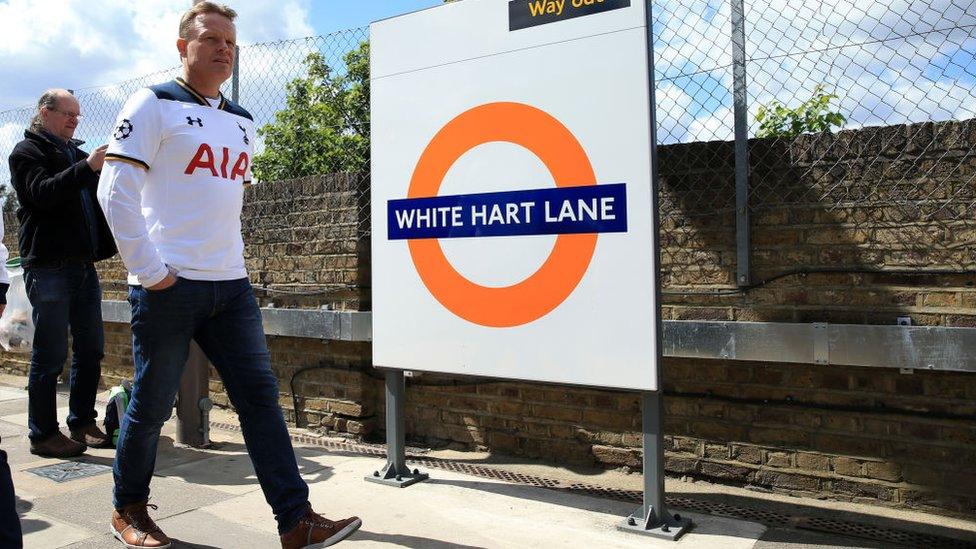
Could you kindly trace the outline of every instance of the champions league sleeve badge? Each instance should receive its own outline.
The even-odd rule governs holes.
[[[133,125],[129,119],[123,119],[121,123],[115,130],[113,134],[113,138],[120,141],[128,138],[132,133],[134,129]]]

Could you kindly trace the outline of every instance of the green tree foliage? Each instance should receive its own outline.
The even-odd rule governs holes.
[[[817,133],[831,130],[835,126],[840,127],[846,122],[846,118],[840,113],[832,110],[832,102],[837,99],[838,95],[826,93],[822,85],[818,85],[815,89],[811,98],[795,108],[789,108],[774,99],[767,105],[763,105],[759,107],[756,117],[761,126],[756,136],[761,138],[772,137],[793,137],[806,133]]]
[[[4,184],[0,184],[0,201],[2,201],[2,212],[15,212],[19,206],[19,202],[15,191],[12,186],[9,186]]]
[[[344,172],[360,172],[368,170],[370,142],[369,113],[369,43],[365,42],[345,55],[346,74],[337,76],[321,54],[313,53],[306,58],[307,76],[296,78],[286,86],[286,107],[275,114],[275,121],[260,128],[257,133],[265,139],[265,151],[254,158],[253,174],[259,181],[274,181],[321,174]]]

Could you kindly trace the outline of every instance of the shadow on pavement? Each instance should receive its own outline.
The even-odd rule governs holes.
[[[171,546],[172,549],[178,549],[182,548],[189,549],[226,549],[218,547],[204,544],[200,544],[182,541],[174,538],[171,538],[172,543]]]
[[[230,485],[259,485],[245,445],[237,442],[219,442],[209,449],[200,449],[176,446],[170,438],[160,437],[160,452],[165,448],[167,452],[172,454],[171,462],[162,467],[157,466],[155,476],[164,477],[178,477],[187,482],[205,486],[209,484]],[[299,471],[309,485],[327,480],[333,476],[332,467],[323,465],[296,453]],[[230,474],[235,469],[245,469],[247,474]],[[181,455],[194,457],[184,461],[180,460]],[[218,462],[224,462],[223,469]]]
[[[447,542],[423,537],[398,534],[389,534],[375,533],[361,530],[348,539],[351,541],[370,541],[378,543],[383,543],[401,547],[408,547],[416,549],[487,549],[481,546],[463,545],[451,542]]]

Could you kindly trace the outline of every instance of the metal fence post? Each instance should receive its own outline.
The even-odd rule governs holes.
[[[188,446],[201,448],[209,445],[209,413],[213,406],[209,398],[209,362],[196,342],[191,341],[188,357],[181,380],[176,403],[177,412],[176,435],[176,442]]]
[[[744,5],[743,0],[731,0],[731,12],[733,59],[733,90],[734,112],[736,232],[736,283],[739,287],[750,285],[750,247],[748,121]]]
[[[239,46],[235,46],[235,52],[233,69],[231,83],[231,98],[234,103],[239,103],[239,78],[240,56],[241,51]]]
[[[380,471],[375,471],[372,476],[366,476],[364,480],[400,487],[406,487],[412,484],[428,479],[429,475],[416,469],[411,471],[405,464],[405,427],[404,412],[405,390],[405,378],[403,370],[387,370],[385,374],[386,407],[387,465]]]

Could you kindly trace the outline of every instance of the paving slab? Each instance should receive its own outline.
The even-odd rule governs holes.
[[[11,437],[24,436],[29,432],[28,427],[5,421],[0,420],[0,436],[4,439]]]
[[[207,512],[198,510],[156,521],[159,526],[172,538],[172,549],[273,549],[280,546],[278,536],[229,522],[222,518]],[[121,549],[124,547],[108,532],[67,546],[67,549]]]
[[[21,524],[25,549],[37,548],[42,549],[63,547],[91,537],[94,533],[71,523],[33,511],[29,511],[21,516]]]
[[[174,539],[174,549],[179,547],[206,548],[272,548],[281,547],[277,531],[267,532],[234,523],[205,510],[198,510],[165,519],[158,524]]]
[[[71,524],[77,525],[95,532],[101,532],[107,530],[113,508],[112,501],[112,485],[110,477],[109,482],[91,488],[70,493],[37,498],[33,500],[33,512],[37,512]],[[152,512],[153,519],[162,519],[230,499],[227,494],[202,485],[190,484],[175,479],[153,478],[151,486],[150,503],[158,506],[158,510]]]
[[[210,456],[203,462],[182,463],[162,468],[157,467],[156,476],[178,479],[190,483],[197,483],[205,485],[212,489],[236,495],[244,494],[260,489],[252,464],[242,442],[227,441],[220,444],[216,449],[209,452]],[[296,448],[296,458],[300,472],[309,485],[324,477],[332,476],[328,466],[318,459],[322,454],[321,449],[308,449]]]
[[[395,546],[438,549],[452,547],[594,547],[619,548],[680,547],[738,549],[751,548],[766,529],[762,525],[743,521],[692,514],[698,526],[677,544],[617,531],[616,526],[633,509],[631,504],[476,478],[456,473],[436,471],[432,480],[403,489],[367,483],[362,479],[383,463],[379,458],[320,455],[314,460],[331,467],[332,475],[310,483],[310,499],[315,509],[331,518],[356,514],[364,520],[363,529],[350,539],[349,547],[388,547]],[[274,533],[275,523],[260,491],[208,506],[205,510],[235,523]]]
[[[23,399],[11,400],[0,402],[0,417],[19,414],[23,413],[27,408],[27,399],[25,396]]]
[[[90,537],[78,542],[63,546],[64,549],[125,549],[111,533],[104,533],[99,535]]]
[[[633,510],[633,504],[562,491],[556,491],[433,469],[433,480],[402,489],[364,482],[363,477],[382,467],[386,459],[347,452],[332,452],[320,446],[298,446],[295,453],[302,474],[310,486],[311,500],[316,509],[331,518],[356,514],[364,519],[364,528],[342,547],[472,548],[477,547],[654,547],[790,549],[839,547],[872,549],[888,545],[841,536],[783,528],[770,528],[740,520],[689,513],[697,526],[677,544],[618,531],[615,526]],[[163,427],[151,500],[160,507],[152,515],[176,541],[173,548],[278,547],[276,524],[258,484],[239,431],[211,430],[215,445],[208,449],[192,449],[174,445],[175,420]],[[76,549],[117,549],[122,546],[108,533],[112,483],[110,472],[57,484],[25,470],[62,461],[30,455],[26,431],[26,391],[0,386],[0,447],[9,453],[27,547],[70,547]],[[691,483],[668,479],[669,494],[704,499],[722,497],[739,506],[778,505],[816,507],[854,517],[871,515],[872,507],[854,508],[849,504],[773,496],[720,486]],[[452,459],[487,463],[512,471],[626,489],[639,487],[639,476],[529,463],[512,463],[510,459],[462,453]],[[110,466],[114,458],[114,449],[91,449],[81,460]],[[234,411],[214,409],[210,420],[219,423],[236,424]],[[924,519],[929,515],[905,512],[898,522]],[[59,418],[67,415],[62,394]]]
[[[18,400],[27,398],[28,394],[26,390],[13,387],[0,386],[0,402],[3,402],[13,400]]]
[[[90,490],[110,490],[112,479],[110,470],[106,468],[105,472],[96,475],[83,477],[67,482],[60,483],[37,475],[28,470],[35,468],[64,463],[64,460],[42,458],[34,461],[20,460],[16,463],[11,464],[13,482],[18,496],[31,501],[54,496],[66,496]],[[111,461],[100,460],[84,457],[72,459],[76,461],[111,466]]]

